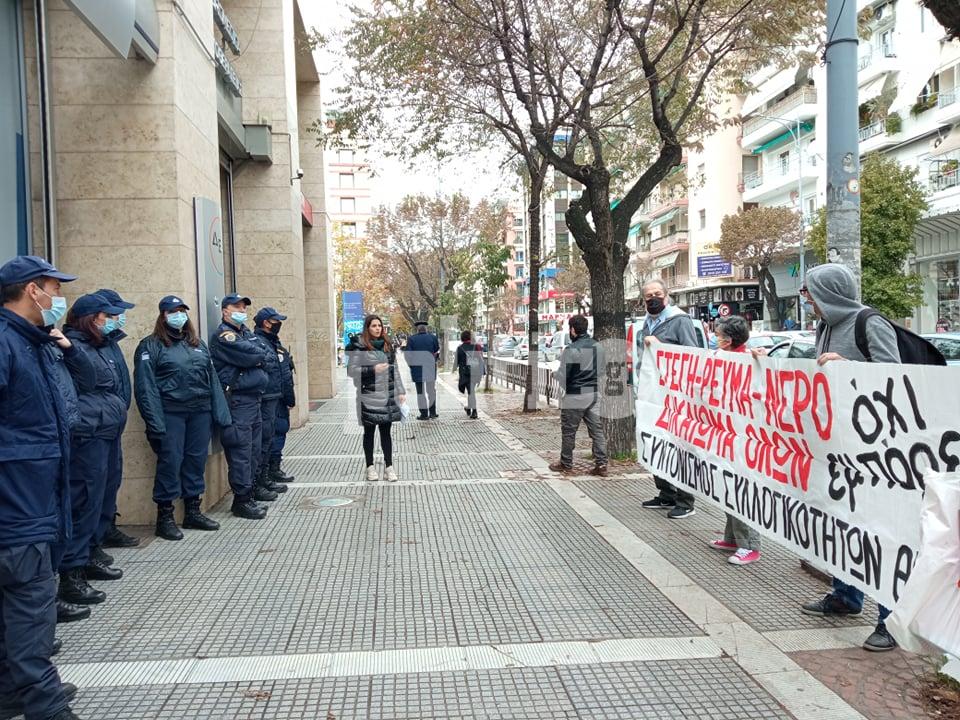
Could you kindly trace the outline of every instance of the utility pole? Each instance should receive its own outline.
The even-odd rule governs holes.
[[[852,0],[827,0],[827,42],[825,56],[827,67],[827,248],[837,250],[840,263],[850,268],[856,277],[857,295],[859,300],[861,281],[860,200],[859,161],[857,51],[858,42],[856,16],[857,3]]]

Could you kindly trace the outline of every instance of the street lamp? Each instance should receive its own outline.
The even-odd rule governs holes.
[[[756,116],[779,124],[787,130],[795,142],[798,162],[798,206],[800,211],[801,227],[799,262],[799,278],[802,285],[805,275],[805,229],[806,225],[804,211],[803,176],[803,153],[801,141],[801,121],[799,117],[795,120],[757,113]],[[803,318],[802,303],[798,303],[798,319],[802,328]]]

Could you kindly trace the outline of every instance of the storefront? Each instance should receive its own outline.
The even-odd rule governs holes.
[[[706,321],[729,315],[741,315],[751,322],[763,318],[763,300],[757,284],[729,284],[678,292],[674,298],[675,303],[693,317]]]
[[[915,311],[912,329],[920,333],[949,332],[960,332],[960,212],[954,212],[923,220],[918,226],[915,237],[916,258],[912,268],[920,275],[922,283],[922,305]]]

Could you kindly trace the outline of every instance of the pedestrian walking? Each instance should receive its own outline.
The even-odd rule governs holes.
[[[100,524],[105,495],[112,468],[117,467],[121,432],[126,425],[127,409],[112,352],[107,346],[106,336],[116,329],[116,317],[124,311],[99,294],[87,294],[78,298],[68,312],[64,329],[65,336],[88,355],[96,369],[94,386],[77,385],[80,420],[71,433],[69,480],[71,492],[73,535],[66,544],[59,566],[60,577],[59,596],[64,602],[83,605],[98,604],[105,601],[106,593],[91,586],[89,580],[111,581],[120,579],[124,573],[95,552],[95,538]]]
[[[648,345],[654,342],[695,347],[699,346],[692,318],[671,303],[669,295],[663,282],[659,280],[651,280],[643,288],[643,295],[647,314],[638,341]],[[655,483],[659,492],[655,498],[642,503],[642,507],[654,509],[670,508],[667,516],[672,519],[681,519],[695,515],[694,497],[691,493],[675,487],[664,479],[654,476]],[[642,359],[642,346],[640,355]]]
[[[384,460],[384,479],[391,482],[399,479],[393,466],[391,425],[402,420],[401,406],[405,401],[405,391],[396,361],[396,351],[386,338],[382,321],[378,315],[370,315],[365,318],[362,334],[352,338],[347,350],[348,372],[357,390],[356,407],[358,422],[363,426],[363,447],[366,465],[366,480],[371,481],[379,480],[374,464],[374,446],[375,434],[379,431],[381,449]]]
[[[585,423],[591,440],[594,463],[592,474],[604,477],[608,475],[606,443],[600,410],[599,371],[605,366],[603,349],[588,333],[588,319],[582,315],[576,315],[568,323],[571,342],[561,353],[558,370],[558,381],[565,391],[561,401],[561,449],[560,460],[550,465],[550,469],[557,472],[569,472],[573,466],[573,453],[580,424]]]
[[[435,334],[428,332],[428,324],[424,321],[417,321],[415,325],[416,333],[407,339],[405,351],[405,359],[410,368],[411,379],[414,383],[416,390],[419,413],[418,420],[425,420],[437,418],[436,397],[437,363],[440,349],[439,340]]]
[[[888,321],[880,315],[869,316],[865,325],[865,336],[869,359],[858,349],[856,338],[857,315],[867,307],[857,301],[857,284],[852,272],[845,266],[833,263],[819,266],[808,272],[801,293],[811,304],[818,319],[816,345],[819,365],[837,361],[901,363],[896,333]],[[834,578],[832,591],[820,600],[803,605],[802,613],[815,616],[861,616],[864,598],[863,592]],[[885,621],[891,611],[881,605],[875,630],[863,644],[864,649],[877,652],[893,650],[897,643],[887,630]]]
[[[274,501],[279,496],[270,489],[255,483],[261,455],[261,408],[260,399],[269,382],[269,377],[263,368],[266,361],[264,348],[245,324],[247,320],[247,308],[251,303],[250,298],[231,293],[221,300],[222,322],[211,337],[210,348],[212,359],[229,406],[232,423],[221,432],[221,439],[228,465],[228,480],[234,495],[231,511],[234,515],[245,519],[258,520],[266,517],[266,508],[256,503]]]
[[[729,552],[728,563],[735,565],[748,565],[760,559],[760,538],[759,533],[739,518],[727,513],[723,538],[710,541],[709,546],[720,551]],[[749,325],[745,319],[739,316],[729,316],[716,321],[715,332],[719,352],[748,353],[746,344],[750,334]]]
[[[461,394],[467,393],[467,400],[466,413],[468,418],[478,420],[476,394],[477,388],[486,372],[482,348],[474,342],[472,333],[468,330],[463,330],[461,334],[461,343],[456,352],[456,360],[458,371],[458,389]]]
[[[214,425],[224,429],[231,425],[231,417],[225,396],[206,344],[200,339],[188,315],[189,307],[177,296],[169,295],[159,301],[159,313],[152,334],[142,339],[134,354],[134,390],[138,408],[145,422],[147,439],[157,458],[153,491],[153,499],[157,507],[155,535],[174,542],[184,537],[175,521],[173,503],[181,498],[184,503],[183,528],[207,531],[218,531],[219,524],[202,513],[201,506],[205,487],[204,474]]]
[[[282,322],[288,318],[271,307],[264,307],[255,315],[255,339],[263,345],[265,361],[263,367],[267,374],[269,380],[261,398],[261,455],[258,469],[257,482],[263,487],[280,494],[288,492],[285,484],[274,481],[270,472],[270,460],[280,406],[284,405],[284,368],[289,365],[286,353],[280,351],[278,333]]]
[[[113,547],[126,548],[139,546],[140,539],[122,532],[117,526],[117,498],[122,480],[123,470],[122,446],[118,437],[116,451],[111,453],[112,464],[109,468],[102,512],[94,542],[93,554],[101,560],[106,560],[110,558],[102,551],[101,547]],[[105,336],[106,342],[103,349],[110,359],[116,372],[120,394],[129,412],[132,398],[132,390],[130,372],[123,351],[118,344],[128,336],[124,331],[126,323],[126,311],[135,308],[135,304],[124,300],[114,289],[104,288],[95,292],[105,298],[114,306],[124,310],[115,318],[110,318],[113,322],[113,329]]]
[[[70,489],[66,465],[70,456],[67,408],[59,391],[52,355],[42,351],[45,346],[57,344],[65,358],[83,351],[53,328],[68,308],[60,292],[61,283],[76,280],[36,256],[20,256],[0,266],[0,479],[0,685],[0,718],[24,714],[32,720],[80,720],[68,707],[77,687],[62,683],[50,657],[55,651],[56,591],[52,547],[71,534]]]
[[[269,471],[271,481],[275,483],[288,483],[293,482],[295,478],[282,470],[282,453],[290,427],[290,409],[296,406],[295,379],[296,368],[292,354],[280,341],[279,335],[283,321],[275,321],[273,325],[273,332],[276,339],[276,348],[281,376],[281,400],[278,407],[275,430],[270,452]]]

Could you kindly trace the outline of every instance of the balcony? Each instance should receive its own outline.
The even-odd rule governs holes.
[[[653,240],[650,246],[650,257],[654,258],[676,251],[686,251],[689,247],[687,230],[679,230],[669,234]]]
[[[937,96],[937,107],[935,113],[936,122],[939,124],[945,124],[960,121],[960,90],[953,88],[952,89],[940,91]]]
[[[756,112],[758,116],[761,112],[766,117],[756,116],[744,122],[742,144],[743,148],[752,148],[784,132],[785,128],[783,120],[789,123],[798,119],[809,119],[815,117],[817,112],[817,92],[814,86],[804,86],[771,107]],[[771,120],[767,117],[777,117],[782,121]]]
[[[884,132],[884,121],[876,121],[859,129],[859,141],[863,142]]]
[[[774,159],[767,163],[767,170],[753,172],[744,176],[743,183],[744,187],[743,198],[744,202],[759,202],[767,200],[779,193],[786,191],[793,191],[801,180],[801,173],[803,183],[811,182],[815,183],[818,175],[815,157],[810,156],[805,158],[801,172],[795,156],[791,156],[790,162],[782,163],[778,162]],[[812,186],[809,190],[811,194],[816,191]]]
[[[665,276],[662,279],[668,291],[684,288],[689,284],[690,278],[688,274],[675,274],[671,275]]]
[[[878,46],[869,46],[865,53],[858,58],[858,83],[863,84],[886,73],[897,69],[897,57],[894,51],[892,43],[885,43]]]
[[[881,119],[860,127],[858,133],[861,154],[863,155],[890,147],[896,144],[899,141],[896,139],[897,133],[889,132],[887,119]]]

